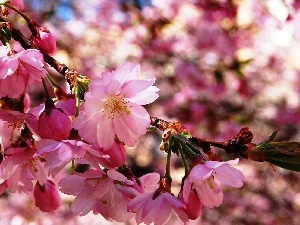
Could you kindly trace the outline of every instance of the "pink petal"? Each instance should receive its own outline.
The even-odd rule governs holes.
[[[60,189],[60,191],[66,194],[73,195],[77,195],[84,189],[85,183],[85,178],[84,178],[80,176],[74,175],[69,175],[61,180],[58,185],[58,186],[62,187]],[[77,185],[74,185],[75,184]]]
[[[242,187],[243,185],[242,179],[243,180],[244,180],[244,176],[242,172],[235,168],[231,167],[227,165],[223,165],[215,169],[215,178],[221,182],[233,187],[238,188]]]
[[[73,123],[73,127],[78,130],[79,135],[84,139],[90,143],[96,146],[99,146],[96,138],[95,138],[97,135],[97,131],[98,127],[97,126],[99,119],[100,115],[99,114],[101,113],[96,114],[95,116],[88,119],[87,120],[84,113],[81,113],[75,120]]]
[[[97,136],[96,134],[98,145],[105,150],[107,150],[111,149],[114,144],[115,140],[114,130],[113,127],[113,123],[112,119],[110,119],[103,113],[102,112],[97,122],[95,120],[95,123],[99,123],[98,127],[97,128]],[[95,136],[92,137],[95,138]]]
[[[141,218],[146,222],[144,223],[149,223],[153,222],[154,218],[153,217],[151,218],[148,217],[149,213],[151,217],[151,210],[154,210],[156,208],[160,208],[161,206],[160,202],[162,201],[158,201],[163,199],[158,197],[154,200],[153,199],[153,195],[152,197],[147,199],[141,207],[137,213],[141,212]]]
[[[92,80],[89,84],[89,90],[88,94],[89,92],[93,98],[102,99],[100,100],[105,99],[107,98],[107,94],[105,92],[105,86],[107,86],[103,84],[102,85],[103,81],[99,79],[94,79],[96,80]],[[88,99],[86,98],[87,94],[86,93],[85,99]]]
[[[128,99],[129,101],[135,103],[139,105],[144,105],[149,104],[155,101],[159,96],[157,92],[160,90],[157,87],[153,86],[151,86],[145,90],[140,92],[136,95]]]
[[[186,202],[188,202],[188,198],[190,194],[192,185],[192,183],[189,178],[190,177],[186,178],[184,181],[183,190],[183,200]]]
[[[200,182],[202,182],[202,180],[205,180],[210,177],[213,171],[212,169],[206,167],[206,166],[199,164],[195,166],[194,166],[191,171],[189,175],[188,176],[191,181],[191,182],[195,183]]]
[[[78,116],[77,116],[73,122],[73,128],[77,130],[82,129],[80,128],[84,127],[85,122],[87,119],[86,113],[82,111],[81,111]]]
[[[126,81],[134,79],[139,77],[140,72],[140,68],[139,64],[135,65],[129,62],[124,62],[116,68],[116,69],[113,73],[112,79],[117,80],[120,84],[124,84]]]
[[[127,178],[122,174],[116,171],[116,170],[111,169],[107,171],[107,174],[109,178],[113,180],[120,181],[124,182],[127,181]]]
[[[183,211],[187,214],[184,216],[179,210],[175,211],[180,214],[179,215],[180,219],[184,221],[188,221],[188,219],[196,220],[199,216],[201,212],[202,207],[202,203],[198,197],[195,191],[193,191],[195,190],[191,191],[188,197],[188,199],[185,203],[186,205],[186,209]],[[180,195],[179,193],[179,197],[180,199]],[[189,216],[188,217],[188,218],[185,217]]]
[[[36,147],[38,151],[37,150],[36,156],[46,152],[56,151],[56,149],[60,147],[62,144],[61,142],[50,139],[44,139],[40,140],[40,141],[36,143]]]
[[[185,204],[180,200],[167,192],[163,193],[162,194],[167,201],[169,201],[170,204],[174,207],[182,209],[186,208]]]
[[[114,190],[114,185],[112,180],[108,178],[104,179],[101,179],[98,183],[94,188],[94,192],[90,195],[89,194],[89,199],[94,200],[98,200],[102,198],[104,198],[104,199],[111,194],[112,190],[113,188]]]
[[[146,80],[137,79],[133,80],[130,80],[122,86],[122,91],[121,89],[120,95],[123,95],[127,97],[125,98],[130,98],[150,87],[154,83],[155,79],[153,78],[154,79]]]
[[[139,179],[144,187],[146,191],[153,191],[157,189],[158,188],[158,184],[160,180],[160,174],[156,173],[149,173],[147,174],[146,174],[139,178]]]
[[[26,91],[26,81],[25,81],[23,76],[8,76],[0,82],[0,91],[2,96],[15,97],[19,97],[19,95],[24,94]]]
[[[128,207],[129,211],[133,212],[137,212],[138,209],[143,205],[146,200],[150,198],[152,199],[152,197],[154,193],[155,192],[150,192],[142,194],[141,194],[134,198],[128,203]]]
[[[9,48],[7,46],[1,45],[0,48],[0,58],[5,57],[7,57],[7,55],[9,52]]]
[[[63,100],[59,100],[55,105],[56,107],[61,109],[69,116],[73,116],[75,115],[76,107],[76,103],[75,99],[61,99]]]
[[[166,223],[169,219],[171,215],[172,209],[172,205],[167,203],[165,197],[168,193],[163,193],[155,199],[151,205],[148,205],[149,208],[146,209],[146,206],[145,208],[145,212],[146,210],[148,211],[147,215],[145,217],[145,221],[150,222],[154,221],[154,224],[161,225]]]
[[[118,95],[120,92],[120,88],[122,84],[123,83],[121,83],[117,80],[111,80],[105,87],[105,94],[109,96]]]
[[[125,122],[124,123],[123,117],[115,117],[115,119],[111,122],[113,122],[113,126],[116,134],[120,141],[124,142],[127,146],[131,147],[137,142],[138,138],[137,134],[129,127],[128,128]]]
[[[219,187],[216,183],[214,184],[215,188],[213,189],[209,187],[209,185],[203,182],[204,183],[200,186],[199,184],[195,189],[196,191],[198,196],[201,201],[205,206],[210,208],[217,207],[222,203],[223,199],[223,194]]]
[[[86,215],[87,214],[91,211],[96,207],[96,201],[92,201],[86,198],[86,193],[82,192],[76,197],[71,206],[72,212],[77,215],[82,216]]]
[[[20,54],[19,59],[24,63],[28,65],[37,69],[39,69],[43,68],[44,64],[43,61],[43,57],[41,53],[38,50],[34,49],[28,49],[20,52],[17,54]]]
[[[124,142],[125,144],[129,146],[133,146],[137,141],[140,135],[142,135],[146,133],[146,128],[151,125],[150,124],[150,118],[146,110],[142,107],[141,106],[130,103],[129,106],[132,112],[128,115],[124,115],[121,117],[116,117],[113,121],[114,130],[116,131],[116,134],[120,140]]]
[[[128,103],[128,105],[130,109],[130,113],[129,115],[125,115],[122,117],[124,122],[126,123],[127,127],[131,127],[129,128],[134,131],[137,135],[141,135],[145,134],[147,130],[146,130],[150,125],[150,117],[148,113],[144,107],[137,105],[133,103]]]
[[[236,160],[231,160],[223,162],[215,161],[207,161],[205,162],[205,166],[206,166],[210,168],[216,168],[221,166],[225,164],[234,165],[238,163],[239,159],[239,158],[234,159]]]
[[[0,79],[3,79],[7,77],[8,76],[12,75],[17,69],[19,64],[18,60],[8,60],[6,61],[2,61],[0,64]],[[4,60],[3,58],[2,60]]]
[[[45,184],[47,180],[47,174],[45,169],[44,168],[44,163],[43,165],[41,161],[38,161],[35,165],[36,169],[32,168],[34,167],[28,167],[32,170],[31,172],[33,175],[41,185]]]

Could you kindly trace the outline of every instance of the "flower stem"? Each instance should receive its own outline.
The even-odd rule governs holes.
[[[76,86],[75,89],[75,93],[76,105],[76,109],[75,116],[76,118],[79,114],[80,106],[81,102],[80,97],[80,92],[78,86]]]
[[[44,78],[42,78],[42,82],[46,97],[46,99],[51,99],[49,92],[47,88],[47,86]]]
[[[165,178],[169,178],[167,179],[171,178],[170,173],[171,161],[171,157],[172,151],[170,150],[168,150],[167,157],[166,169]]]
[[[179,148],[178,148],[181,155],[182,160],[185,170],[185,176],[187,176],[189,172],[189,166],[186,158],[181,145],[180,144]]]
[[[51,77],[49,73],[47,73],[47,78],[51,85],[55,88],[60,88],[60,86],[56,84],[56,83],[52,77]]]

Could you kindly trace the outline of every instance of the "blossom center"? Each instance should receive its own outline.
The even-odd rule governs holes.
[[[115,118],[113,117],[117,114],[120,116],[122,116],[124,111],[128,116],[131,112],[128,108],[129,108],[127,104],[128,104],[128,101],[125,101],[125,99],[117,96],[110,96],[105,102],[105,107],[104,105],[105,111],[105,112],[109,114],[109,117]]]
[[[24,163],[24,166],[31,166],[32,167],[34,172],[38,172],[37,163],[37,162],[39,159],[35,157],[35,158],[30,159],[28,162]]]
[[[19,121],[15,121],[13,122],[8,122],[8,127],[12,127],[11,135],[9,140],[12,141],[13,141],[14,131],[15,129],[19,129],[19,130],[23,128],[24,123]]]
[[[208,185],[211,189],[215,189],[216,187],[214,182],[214,178],[215,177],[211,176],[207,179]]]

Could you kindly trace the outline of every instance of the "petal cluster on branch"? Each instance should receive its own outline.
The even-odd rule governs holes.
[[[140,135],[146,134],[146,128],[150,126],[150,116],[142,105],[149,104],[159,97],[157,93],[158,89],[153,85],[154,79],[145,80],[139,78],[140,69],[139,65],[135,65],[128,62],[124,62],[115,71],[102,73],[100,78],[92,80],[89,85],[89,91],[85,94],[84,101],[82,105],[83,109],[73,123],[74,128],[78,130],[79,135],[94,146],[103,148],[105,150],[112,148],[116,137],[128,146],[133,146],[137,141]]]
[[[211,208],[220,206],[224,199],[223,184],[236,188],[243,187],[244,175],[235,166],[240,159],[225,161],[211,150],[213,146],[245,158],[249,155],[248,149],[256,150],[250,132],[241,132],[232,139],[232,135],[237,128],[230,123],[219,124],[216,119],[223,116],[227,119],[229,112],[240,109],[230,101],[236,91],[247,99],[255,95],[250,87],[251,77],[242,75],[243,67],[249,62],[243,59],[236,50],[245,50],[252,38],[242,39],[250,32],[245,28],[240,28],[237,21],[238,5],[233,0],[213,3],[186,1],[165,1],[148,4],[107,1],[103,1],[104,6],[99,9],[103,15],[103,21],[99,21],[99,29],[107,29],[107,36],[103,37],[103,43],[116,47],[115,53],[102,51],[110,55],[107,61],[115,57],[110,66],[120,64],[101,72],[94,70],[90,73],[89,68],[97,66],[89,59],[84,61],[79,72],[72,70],[52,57],[56,50],[56,40],[50,31],[22,13],[23,1],[0,2],[0,7],[12,10],[25,19],[31,35],[20,32],[6,21],[5,10],[1,11],[0,37],[2,42],[0,50],[0,194],[20,192],[33,195],[36,207],[43,212],[55,212],[64,202],[59,192],[74,196],[72,203],[66,201],[75,215],[84,216],[90,213],[102,215],[106,220],[121,222],[134,220],[138,223],[161,225],[168,223],[173,214],[184,223],[198,219],[202,212],[202,205]],[[129,151],[143,150],[144,146],[136,145],[150,127],[162,133],[160,148],[162,154],[167,153],[165,175],[150,173],[135,175],[134,170],[126,166]],[[185,120],[184,127],[180,121],[166,121],[149,115],[147,106],[158,98],[159,87],[164,88],[161,101],[164,106],[160,112],[165,113],[169,118],[178,117]],[[230,140],[226,142],[215,142],[193,136],[191,131],[200,132],[198,120],[212,135],[219,133]],[[172,182],[171,155],[177,155],[186,170],[181,181]],[[38,86],[43,90],[43,103],[38,106],[31,101],[30,90]],[[140,64],[132,63],[135,59],[152,72],[150,79],[140,75]],[[107,37],[112,34],[124,34],[124,39],[120,37],[116,43],[111,44]],[[64,77],[65,85],[52,72],[53,68]],[[110,28],[105,22],[117,19],[119,24]],[[15,39],[23,48],[13,44]],[[268,63],[276,65],[276,58]],[[141,11],[133,10],[131,3]],[[70,26],[70,33],[75,32],[74,27]],[[138,24],[133,29],[129,24]],[[291,154],[297,154],[298,143],[295,151]],[[86,39],[94,39],[93,34]],[[131,16],[135,19],[127,21]],[[131,62],[125,60],[128,56]],[[98,56],[102,60],[102,53]]]

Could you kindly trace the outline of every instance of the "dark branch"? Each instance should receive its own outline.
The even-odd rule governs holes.
[[[69,70],[69,68],[64,64],[59,62],[55,59],[47,54],[41,51],[42,55],[43,53],[44,61],[47,63],[61,74],[64,76],[66,76],[66,75]],[[13,39],[19,42],[24,49],[31,49],[35,48],[32,42],[27,38],[18,30],[12,27],[11,26],[11,31],[12,37]],[[7,22],[6,20],[1,17],[0,18],[0,22]]]

